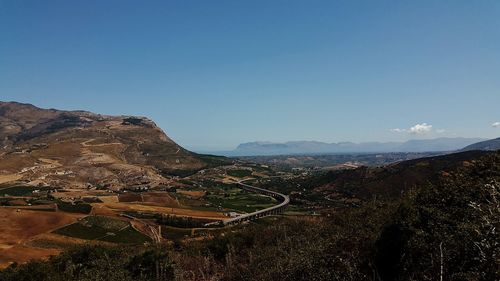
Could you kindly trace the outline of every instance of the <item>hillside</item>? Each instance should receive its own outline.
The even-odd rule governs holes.
[[[431,183],[434,183],[463,167],[473,165],[483,157],[490,154],[492,152],[475,151],[471,151],[438,156],[416,159],[379,167],[362,167],[351,170],[332,171],[322,176],[314,178],[306,184],[315,188],[315,192],[321,193],[331,199],[340,198],[356,198],[360,199],[381,198],[399,198],[413,188]]]
[[[67,111],[38,108],[32,105],[12,102],[0,102],[0,183],[16,180],[27,182],[34,185],[49,185],[81,188],[91,186],[100,186],[116,189],[126,186],[137,185],[162,185],[168,183],[168,176],[189,174],[204,168],[226,162],[225,158],[200,155],[187,151],[172,140],[152,121],[144,117],[112,116],[101,115],[83,111]]]
[[[463,151],[480,150],[492,151],[500,149],[500,138],[495,138],[497,139],[493,139],[472,144],[462,149]]]

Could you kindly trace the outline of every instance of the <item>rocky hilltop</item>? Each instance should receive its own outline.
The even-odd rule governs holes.
[[[32,105],[13,102],[0,102],[0,184],[12,181],[21,181],[35,185],[45,185],[77,188],[100,187],[115,189],[133,186],[155,186],[167,184],[172,176],[185,175],[208,167],[226,163],[224,158],[196,154],[186,150],[174,142],[152,121],[143,117],[101,115],[83,111],[67,111],[38,108]]]

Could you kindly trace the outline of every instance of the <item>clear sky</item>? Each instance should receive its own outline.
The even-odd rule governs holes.
[[[241,142],[260,140],[267,141],[314,140],[330,142],[347,141],[384,141],[445,136],[484,137],[491,138],[500,136],[500,102],[500,1],[445,1],[393,1],[245,0],[226,0],[130,1],[122,0],[50,1],[0,0],[0,100],[27,102],[44,108],[82,109],[105,114],[142,115],[150,117],[181,145],[198,151],[231,149]]]

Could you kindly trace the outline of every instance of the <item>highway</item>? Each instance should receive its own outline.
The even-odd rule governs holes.
[[[282,213],[287,206],[290,202],[289,196],[273,191],[249,185],[243,182],[254,180],[255,179],[248,179],[237,182],[238,185],[242,186],[242,188],[249,191],[258,193],[270,196],[282,201],[280,204],[261,210],[256,211],[252,213],[245,214],[237,217],[228,219],[223,221],[223,225],[232,225],[240,223],[246,221],[254,220],[265,216],[274,215]]]

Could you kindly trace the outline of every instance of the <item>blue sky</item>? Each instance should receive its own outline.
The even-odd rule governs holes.
[[[446,136],[483,137],[491,138],[500,136],[500,113],[500,1],[408,1],[230,0],[128,1],[124,0],[48,1],[0,0],[0,100],[27,102],[44,108],[83,109],[105,114],[141,115],[150,117],[180,144],[195,150],[228,150],[243,142],[261,140],[269,141],[314,140],[330,142],[347,141],[385,141]]]

